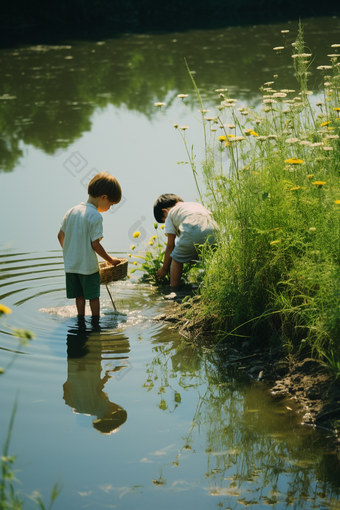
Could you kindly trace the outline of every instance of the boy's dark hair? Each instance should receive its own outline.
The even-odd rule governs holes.
[[[159,196],[155,203],[153,207],[155,220],[159,223],[164,223],[164,215],[162,210],[167,208],[172,207],[178,203],[179,202],[184,202],[182,198],[177,195],[173,194],[164,194],[160,196]]]
[[[121,189],[120,185],[115,177],[105,172],[100,172],[92,178],[88,186],[88,193],[91,197],[95,198],[100,196],[107,195],[109,201],[116,204],[120,202],[122,195]]]

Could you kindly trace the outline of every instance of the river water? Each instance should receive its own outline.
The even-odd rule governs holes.
[[[217,89],[227,88],[240,105],[257,108],[261,100],[259,87],[268,81],[277,81],[277,88],[295,88],[290,47],[297,34],[297,22],[284,24],[162,34],[125,35],[107,40],[87,41],[61,41],[54,45],[24,46],[1,49],[0,106],[1,112],[0,175],[1,232],[0,245],[0,302],[10,307],[14,313],[1,319],[0,331],[1,403],[1,440],[4,445],[14,403],[18,404],[8,453],[17,455],[15,486],[30,508],[34,504],[26,497],[38,491],[47,503],[52,486],[59,481],[62,487],[54,508],[232,508],[272,506],[276,508],[339,508],[340,466],[327,431],[301,426],[292,400],[273,401],[262,382],[251,380],[229,362],[223,348],[212,352],[187,345],[177,333],[152,318],[172,306],[163,299],[164,292],[138,283],[135,275],[129,280],[110,285],[119,312],[115,314],[104,286],[101,297],[102,316],[98,327],[87,315],[84,323],[78,323],[72,301],[66,300],[62,256],[56,237],[63,214],[72,206],[87,199],[86,184],[97,171],[107,170],[117,177],[123,188],[123,201],[104,215],[104,247],[121,258],[129,253],[135,229],[141,231],[139,250],[154,232],[152,206],[159,193],[175,192],[188,202],[198,198],[189,165],[185,164],[186,154],[182,138],[171,124],[190,125],[185,134],[189,150],[193,143],[199,168],[203,139],[201,125],[195,118],[200,107],[184,61],[184,57],[197,83],[206,108],[213,112],[219,101]],[[339,21],[336,17],[304,20],[305,42],[315,57],[309,72],[312,102],[318,99],[323,76],[316,66],[328,64],[332,44],[339,43]],[[36,337],[24,346],[11,333],[13,327],[28,328]],[[165,102],[164,119],[154,103]],[[286,47],[279,55],[273,48],[278,46]],[[189,94],[183,103],[176,94]]]

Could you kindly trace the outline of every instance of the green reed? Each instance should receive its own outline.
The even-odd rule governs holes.
[[[264,343],[280,341],[288,352],[305,349],[320,358],[331,353],[335,362],[340,359],[338,339],[340,332],[340,163],[339,159],[340,111],[340,66],[337,55],[338,45],[334,45],[327,65],[318,68],[324,100],[313,106],[310,100],[312,92],[308,90],[309,69],[313,66],[312,56],[305,47],[301,23],[297,38],[293,44],[291,57],[295,68],[296,85],[288,89],[286,73],[261,86],[262,98],[260,110],[239,106],[225,88],[217,91],[220,102],[214,113],[204,117],[203,128],[209,131],[201,171],[206,184],[205,204],[212,212],[220,227],[218,247],[215,252],[207,252],[204,264],[206,270],[201,290],[203,307],[202,312],[212,319],[220,339],[231,337],[240,341],[245,338]],[[282,52],[290,50],[283,46],[274,49],[280,57]],[[204,105],[199,97],[202,111]]]
[[[14,467],[16,456],[9,454],[10,443],[17,407],[17,398],[14,403],[7,432],[5,442],[2,449],[2,453],[0,461],[0,510],[23,510],[25,502],[19,491],[14,487],[14,483],[19,481],[16,478],[16,471]],[[29,498],[42,510],[51,509],[55,501],[61,490],[61,485],[57,482],[53,487],[51,492],[49,505],[46,507],[40,495],[37,490]],[[34,334],[25,329],[9,328],[12,335],[19,338],[19,342],[21,346],[27,345],[28,341],[34,338]],[[2,376],[7,372],[14,362],[16,358],[16,353],[4,369],[0,367],[0,373]],[[11,314],[12,310],[6,306],[0,303],[0,316]]]

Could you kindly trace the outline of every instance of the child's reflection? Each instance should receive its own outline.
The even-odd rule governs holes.
[[[102,333],[98,324],[91,329],[87,328],[83,318],[79,318],[76,325],[69,329],[67,337],[68,377],[63,386],[65,403],[77,413],[98,417],[92,423],[94,428],[103,434],[111,434],[117,432],[127,418],[127,412],[120,406],[109,401],[107,394],[103,391],[105,384],[113,376],[109,373],[118,369],[107,370],[101,379],[103,353],[106,359],[119,360],[128,358],[125,356],[110,356],[116,354],[122,354],[130,351],[128,338],[122,336]]]

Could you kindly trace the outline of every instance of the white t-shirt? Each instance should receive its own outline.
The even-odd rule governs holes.
[[[184,232],[188,233],[194,242],[200,242],[203,236],[218,228],[211,216],[210,212],[203,206],[201,204],[188,202],[178,202],[175,206],[171,208],[165,222],[165,234],[173,234],[179,237],[183,231]]]
[[[63,252],[65,272],[70,273],[77,273],[86,275],[95,273],[99,271],[99,265],[96,252],[92,248],[91,243],[97,239],[101,240],[103,237],[103,219],[101,214],[97,211],[96,207],[92,204],[82,202],[68,211],[65,215],[59,228],[64,232],[65,236],[63,247]]]

